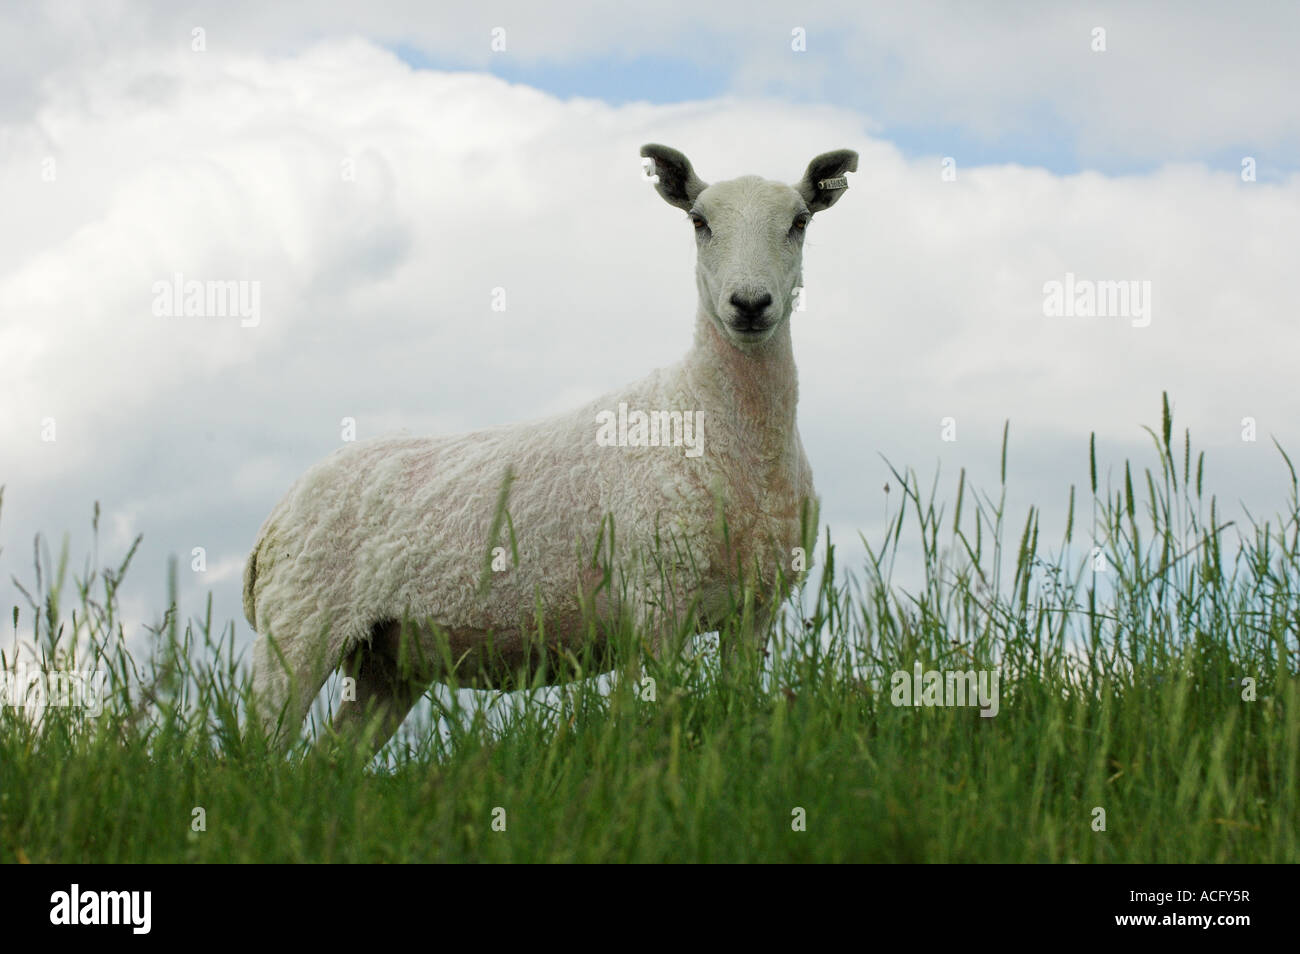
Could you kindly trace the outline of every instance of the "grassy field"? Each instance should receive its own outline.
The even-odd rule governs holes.
[[[76,708],[0,709],[0,862],[382,861],[1300,862],[1300,649],[1300,504],[1293,470],[1284,513],[1266,524],[1225,527],[1202,486],[1203,458],[1174,433],[1166,403],[1147,467],[1126,469],[1118,490],[1098,486],[1095,458],[1078,495],[1069,488],[1070,527],[1054,549],[1039,539],[1037,512],[1013,528],[1004,524],[1006,440],[1000,497],[976,494],[961,477],[947,505],[909,474],[896,474],[895,492],[906,498],[884,542],[850,576],[834,565],[795,602],[770,655],[722,671],[708,648],[658,661],[625,644],[613,679],[509,697],[437,693],[434,717],[404,733],[384,768],[299,747],[286,759],[269,755],[264,740],[240,734],[246,671],[232,653],[231,628],[168,616],[146,660],[125,652],[114,592],[127,566],[69,579],[66,557],[36,568],[30,605],[13,610],[13,636],[37,649],[4,655],[4,668],[111,669],[106,707],[97,719]],[[984,718],[977,707],[894,705],[918,662],[923,671],[999,673],[997,715]],[[924,553],[925,583],[909,594],[889,583],[898,549],[910,543]]]

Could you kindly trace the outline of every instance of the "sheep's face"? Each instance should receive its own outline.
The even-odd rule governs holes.
[[[803,199],[792,186],[748,176],[711,185],[701,192],[687,213],[697,241],[697,284],[702,307],[722,333],[739,348],[752,348],[766,342],[791,312],[794,290],[800,283],[803,241],[812,213]]]
[[[801,283],[803,241],[813,214],[834,204],[847,186],[846,172],[857,169],[857,153],[845,149],[823,154],[811,162],[802,181],[792,186],[751,175],[710,185],[698,179],[685,155],[667,147],[651,144],[642,148],[641,153],[653,160],[657,191],[671,204],[685,210],[697,241],[697,282],[701,307],[726,339],[743,351],[758,349],[768,342],[791,314],[795,290]]]

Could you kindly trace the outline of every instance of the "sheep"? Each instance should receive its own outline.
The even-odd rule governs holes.
[[[343,735],[369,732],[371,752],[381,749],[431,683],[454,675],[461,686],[513,688],[519,673],[534,665],[562,681],[560,661],[594,640],[586,620],[626,612],[652,633],[670,633],[692,619],[707,633],[735,609],[735,586],[742,583],[753,596],[741,640],[763,648],[778,605],[807,568],[791,558],[815,538],[817,496],[796,423],[797,383],[790,328],[793,297],[801,283],[803,238],[811,217],[839,201],[858,153],[842,149],[817,156],[794,186],[750,175],[708,185],[680,151],[649,143],[640,150],[660,197],[686,213],[696,236],[698,304],[693,345],[682,361],[565,415],[444,438],[391,437],[347,444],[305,472],[266,518],[245,566],[244,611],[254,630],[253,716],[283,745],[295,736],[329,674],[342,667],[356,694],[340,706],[332,729]],[[588,557],[607,532],[623,586],[601,586],[604,575]],[[503,555],[502,506],[513,531],[515,558],[485,566],[489,552]],[[661,589],[665,565],[684,588],[667,599]]]

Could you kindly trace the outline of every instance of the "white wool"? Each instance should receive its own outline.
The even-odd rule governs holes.
[[[590,553],[612,517],[618,567],[628,586],[629,608],[643,625],[672,624],[695,596],[702,617],[716,626],[742,573],[768,609],[779,601],[778,577],[795,581],[794,549],[806,546],[800,519],[805,507],[815,529],[816,495],[796,425],[797,382],[790,332],[790,287],[799,280],[802,232],[791,231],[791,214],[828,207],[844,186],[819,187],[822,178],[856,168],[856,154],[842,151],[814,159],[803,182],[793,187],[749,177],[705,187],[678,152],[651,145],[642,152],[655,158],[661,195],[675,206],[707,209],[712,233],[702,239],[697,281],[701,291],[694,344],[683,360],[568,414],[450,437],[391,437],[346,445],[307,471],[273,510],[260,530],[245,571],[244,610],[256,630],[254,690],[264,715],[285,711],[286,723],[296,730],[324,679],[382,623],[406,619],[435,623],[450,635],[454,656],[468,655],[471,676],[475,650],[491,638],[496,651],[523,650],[540,606],[548,644],[578,652],[585,636],[580,605],[600,580]],[[601,446],[601,422],[620,415],[621,404],[631,413],[679,412],[690,424],[699,421],[698,446]],[[748,335],[735,331],[736,305],[768,288],[773,300],[758,321],[772,326]],[[506,473],[514,474],[505,505],[517,544],[517,565],[505,525],[494,541],[490,535]],[[655,553],[684,591],[665,607]],[[493,546],[505,548],[507,568],[483,574]],[[603,595],[594,602],[598,613],[614,611]],[[754,638],[766,640],[767,612]]]

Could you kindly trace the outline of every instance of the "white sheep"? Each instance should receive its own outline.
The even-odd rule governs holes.
[[[443,438],[386,438],[346,445],[303,474],[265,521],[245,567],[243,598],[247,619],[260,634],[255,644],[253,698],[257,714],[282,743],[295,736],[328,675],[340,666],[355,679],[356,701],[341,705],[334,728],[349,731],[368,725],[375,749],[388,740],[433,679],[447,678],[449,660],[461,685],[511,687],[521,666],[547,665],[591,642],[590,620],[629,609],[639,625],[670,633],[692,609],[712,629],[729,609],[739,581],[755,596],[754,640],[765,645],[780,587],[801,576],[791,556],[815,536],[817,497],[796,425],[797,382],[789,319],[801,273],[803,239],[810,217],[837,202],[859,157],[847,149],[819,155],[794,187],[751,175],[707,186],[680,152],[652,143],[643,147],[661,197],[687,213],[696,235],[699,300],[693,346],[682,361],[573,412],[547,419]],[[589,559],[597,542],[614,537],[621,585],[601,587],[602,571]],[[499,558],[512,544],[500,518],[502,500],[518,550],[507,562]],[[668,576],[687,588],[666,598],[660,585]],[[486,573],[488,556],[497,546],[497,571]],[[413,623],[415,636],[403,639],[403,620]]]

